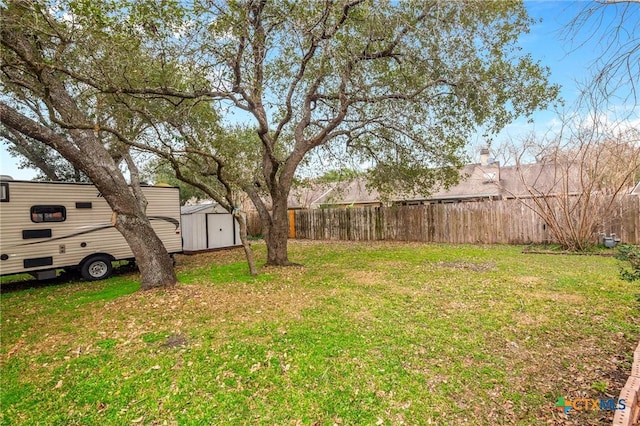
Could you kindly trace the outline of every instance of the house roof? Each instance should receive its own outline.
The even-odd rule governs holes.
[[[410,195],[400,193],[391,195],[390,199],[397,202],[461,200],[495,198],[514,198],[529,197],[533,194],[553,195],[567,190],[571,193],[579,191],[579,174],[573,171],[566,179],[557,173],[558,168],[552,163],[539,163],[516,166],[501,167],[498,163],[491,163],[487,165],[472,164],[462,167],[460,182],[448,188],[440,187],[427,194]],[[360,177],[347,182],[314,184],[292,190],[289,200],[289,208],[317,208],[323,205],[346,205],[379,204],[381,199],[377,190],[367,188],[366,178]]]
[[[509,166],[501,168],[501,178],[499,184],[504,196],[509,198],[520,197],[527,197],[533,195],[553,195],[561,193],[575,193],[580,192],[580,187],[579,170],[575,169],[560,169],[553,163],[538,163],[515,166]]]
[[[510,166],[500,166],[498,162],[487,165],[474,164],[465,166],[461,172],[461,179],[457,184],[447,189],[443,188],[438,188],[430,194],[402,199],[403,201],[420,200],[443,200],[481,198],[525,198],[534,195],[554,195],[565,192],[577,194],[580,190],[580,178],[579,171],[575,169],[561,170],[552,162]]]
[[[312,183],[292,188],[288,198],[288,208],[293,209],[299,209],[316,208],[318,205],[318,200],[322,199],[326,194],[332,192],[339,183]]]
[[[347,182],[342,182],[335,185],[331,191],[327,191],[323,196],[316,200],[315,204],[318,206],[323,204],[330,205],[372,204],[380,203],[380,195],[377,190],[366,188],[367,183],[366,179],[359,177]]]
[[[407,196],[400,195],[393,197],[396,201],[442,200],[453,199],[482,198],[496,197],[501,195],[501,191],[497,184],[500,178],[500,168],[497,163],[492,163],[491,165],[483,166],[476,164],[465,165],[460,172],[461,177],[458,183],[448,188],[440,187],[434,188],[432,192],[428,194],[422,194]]]

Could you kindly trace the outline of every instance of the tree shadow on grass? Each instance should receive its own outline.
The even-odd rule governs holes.
[[[81,276],[79,270],[60,270],[56,278],[39,280],[27,274],[22,274],[2,277],[0,283],[0,294],[4,294],[22,291],[30,289],[36,289],[73,283],[87,282]],[[121,275],[137,271],[136,263],[130,262],[122,265],[114,266],[113,275]]]

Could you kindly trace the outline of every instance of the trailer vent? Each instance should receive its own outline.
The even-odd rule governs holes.
[[[51,238],[52,236],[52,230],[50,229],[42,229],[38,230],[23,230],[22,233],[22,238],[24,239],[45,238]]]
[[[29,268],[45,266],[53,265],[53,258],[51,257],[40,257],[42,258],[38,258],[24,259],[23,264],[24,268]]]
[[[76,204],[75,205],[77,209],[91,209],[92,207],[92,202],[76,202]]]

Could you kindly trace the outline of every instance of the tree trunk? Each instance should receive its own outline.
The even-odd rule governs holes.
[[[123,175],[116,175],[113,169],[111,173],[107,172],[113,167],[112,162],[102,162],[102,167],[97,167],[86,171],[92,181],[101,192],[115,214],[114,226],[123,236],[129,245],[140,271],[141,289],[145,290],[157,287],[174,286],[177,281],[172,261],[164,245],[153,229],[143,209],[143,203],[136,197],[124,180]]]
[[[250,243],[247,237],[247,227],[246,216],[242,214],[242,212],[238,210],[234,210],[233,213],[234,218],[237,220],[239,227],[239,232],[241,241],[245,254],[249,268],[250,273],[253,277],[257,275],[257,270],[255,264],[255,262],[251,248]]]
[[[122,214],[116,216],[115,228],[122,233],[130,247],[136,259],[137,264],[140,271],[141,289],[146,290],[158,287],[171,287],[175,285],[177,280],[173,266],[173,262],[165,248],[162,242],[154,231],[146,216],[142,215],[132,215]]]
[[[271,221],[268,226],[264,226],[265,230],[265,239],[267,246],[267,265],[278,266],[288,266],[292,264],[289,261],[287,247],[289,232],[287,201],[285,195],[284,200],[278,199],[283,197],[273,197],[273,205]]]

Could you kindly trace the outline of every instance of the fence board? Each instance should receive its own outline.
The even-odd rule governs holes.
[[[259,236],[263,234],[262,227],[262,223],[259,216],[257,212],[252,211],[247,213],[246,217],[247,221],[247,234],[251,236]]]

